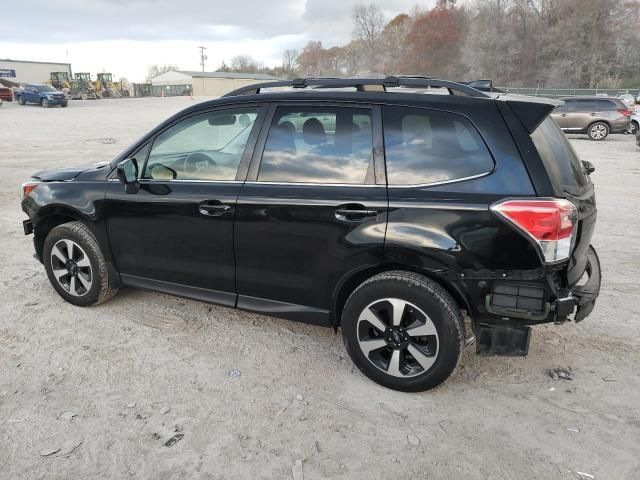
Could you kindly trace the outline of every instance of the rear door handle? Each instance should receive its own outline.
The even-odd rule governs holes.
[[[377,210],[372,210],[366,209],[365,205],[355,204],[338,207],[335,211],[335,218],[342,221],[362,221],[370,217],[375,217],[379,214]]]
[[[219,216],[231,210],[232,208],[231,206],[223,204],[218,201],[207,201],[199,204],[199,213],[203,215],[210,216]]]

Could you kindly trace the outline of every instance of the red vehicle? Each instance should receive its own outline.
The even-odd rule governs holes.
[[[0,85],[0,98],[1,100],[10,102],[13,101],[13,92],[10,88]]]

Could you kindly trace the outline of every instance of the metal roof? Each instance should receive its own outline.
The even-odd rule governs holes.
[[[64,65],[68,66],[72,65],[70,63],[62,62],[51,61],[51,62],[38,61],[24,60],[4,59],[0,59],[1,62],[25,63],[44,64]]]
[[[279,80],[278,78],[270,75],[264,74],[241,73],[235,72],[210,72],[192,71],[188,71],[178,70],[177,72],[193,77],[200,78],[216,78],[239,79],[264,80]]]

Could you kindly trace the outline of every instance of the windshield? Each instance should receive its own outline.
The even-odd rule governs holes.
[[[49,85],[44,85],[35,87],[36,88],[38,92],[56,92],[57,90],[51,86]]]
[[[567,138],[556,123],[551,117],[547,117],[533,133],[531,137],[551,179],[569,194],[580,194],[588,184],[588,179],[584,171],[583,165]]]

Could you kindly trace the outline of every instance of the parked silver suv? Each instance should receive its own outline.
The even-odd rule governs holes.
[[[632,111],[619,99],[610,97],[588,97],[572,97],[560,98],[566,103],[557,107],[551,115],[565,133],[587,134],[593,140],[598,141],[603,140],[611,133],[625,133],[629,128]]]

